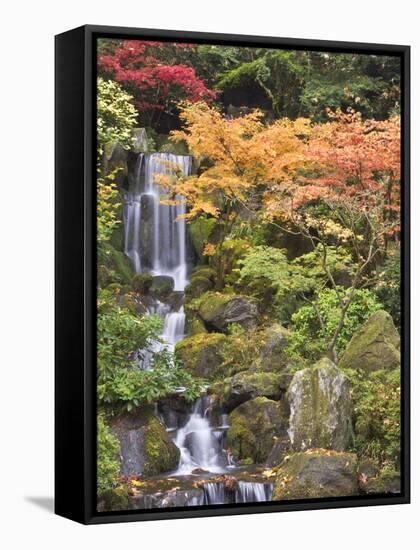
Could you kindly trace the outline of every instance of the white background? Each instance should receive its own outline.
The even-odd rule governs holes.
[[[420,508],[419,501],[419,402],[420,393],[418,328],[419,294],[417,280],[419,273],[418,245],[420,237],[417,211],[420,204],[417,183],[419,172],[419,129],[419,22],[415,0],[273,0],[242,1],[158,0],[141,1],[115,0],[29,1],[6,0],[2,5],[1,57],[0,174],[0,221],[1,225],[0,310],[1,317],[0,434],[0,543],[3,548],[81,549],[166,548],[173,550],[192,546],[201,550],[221,548],[257,549],[286,548],[394,549],[401,545],[406,549],[418,548]],[[53,35],[85,23],[323,39],[412,44],[413,258],[413,359],[412,364],[413,406],[413,505],[182,520],[84,527],[52,514],[53,476]]]

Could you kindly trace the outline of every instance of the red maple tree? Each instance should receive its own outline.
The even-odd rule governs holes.
[[[194,68],[179,60],[187,57],[182,55],[185,51],[197,47],[193,44],[175,43],[166,43],[153,41],[125,40],[114,46],[107,52],[98,57],[98,66],[103,75],[111,78],[122,84],[134,97],[136,106],[141,115],[147,113],[145,117],[150,123],[154,113],[159,112],[174,113],[178,102],[184,100],[192,102],[201,101],[210,101],[216,98],[218,92],[207,88],[205,82],[197,76]]]

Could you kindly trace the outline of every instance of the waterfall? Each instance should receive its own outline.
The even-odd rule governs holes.
[[[237,503],[256,502],[261,502],[270,501],[272,496],[273,488],[273,483],[249,482],[239,481],[235,496],[235,500]]]
[[[162,174],[170,176],[179,171],[187,176],[191,169],[191,157],[164,153],[138,154],[129,190],[125,195],[123,216],[124,222],[124,238],[123,251],[130,258],[135,272],[148,272],[154,275],[163,275],[173,277],[175,291],[183,291],[188,282],[186,254],[186,228],[185,219],[175,220],[186,211],[185,204],[171,205],[159,204],[164,191],[155,181],[155,175]],[[173,352],[177,342],[185,337],[185,315],[183,307],[174,312],[168,305],[158,301],[156,307],[149,307],[149,314],[159,314],[164,321],[164,328],[161,337],[164,344],[152,343],[150,350],[140,351],[138,359],[139,367],[145,370],[150,369],[152,356],[164,347],[169,351]],[[175,198],[181,200],[180,195]]]
[[[237,486],[232,489],[227,489],[224,482],[212,481],[203,484],[204,498],[206,504],[223,504],[231,502],[240,503],[266,502],[271,500],[273,489],[273,483],[238,481]]]
[[[137,158],[137,162],[134,172],[134,182],[125,196],[124,213],[124,252],[131,259],[133,267],[136,272],[147,271],[154,275],[164,275],[173,277],[175,285],[174,290],[183,291],[188,281],[187,276],[186,247],[186,225],[184,219],[175,220],[186,211],[185,204],[169,205],[160,204],[161,196],[165,194],[165,190],[155,182],[155,176],[159,174],[170,176],[178,172],[187,176],[191,170],[191,160],[189,156],[166,153],[158,153],[146,154],[140,153]],[[178,194],[176,200],[183,200]]]
[[[195,403],[192,411],[185,426],[178,429],[174,441],[180,450],[180,463],[175,475],[187,475],[192,473],[194,469],[199,468],[214,473],[222,473],[226,471],[226,459],[223,455],[223,451],[218,437],[214,433],[205,412],[208,410],[208,399],[206,396],[198,399]]]
[[[224,504],[226,501],[225,490],[225,486],[221,483],[214,482],[210,482],[203,485],[203,487],[205,498],[205,504]]]
[[[175,344],[184,338],[185,322],[185,316],[184,309],[182,306],[178,312],[170,312],[165,315],[164,322],[164,327],[162,335],[162,338],[166,344],[166,348],[170,351],[174,352]]]

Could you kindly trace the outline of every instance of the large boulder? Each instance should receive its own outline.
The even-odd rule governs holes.
[[[199,333],[182,340],[176,344],[175,352],[177,357],[183,364],[186,369],[196,376],[207,378],[213,378],[223,374],[222,370],[223,360],[223,347],[228,338],[224,334],[216,333]]]
[[[279,372],[287,368],[290,363],[290,359],[287,355],[286,350],[290,334],[291,333],[280,324],[273,324],[261,333],[261,341],[262,345],[259,357],[255,362],[255,366],[262,371],[271,372]]]
[[[359,369],[370,372],[382,369],[392,369],[398,367],[400,363],[400,337],[395,327],[391,316],[385,311],[379,310],[369,317],[366,321],[353,336],[348,345],[346,350],[339,363],[339,368],[346,368]]]
[[[293,449],[300,451],[315,447],[330,449],[341,451],[347,448],[351,440],[352,429],[351,425],[352,405],[348,380],[338,368],[328,358],[323,358],[311,368],[306,368],[297,372],[293,378],[288,391],[288,398],[290,407],[289,435]]]
[[[281,437],[275,437],[273,446],[267,458],[265,465],[267,468],[271,468],[279,466],[285,457],[290,451],[290,440],[288,435]]]
[[[340,453],[318,449],[301,453],[296,453],[285,457],[278,470],[273,492],[272,500],[289,500],[311,498],[319,498],[358,495],[357,468],[356,455],[349,453]]]
[[[121,474],[125,476],[138,475],[152,476],[174,470],[179,464],[180,452],[169,436],[163,424],[153,413],[153,407],[142,407],[131,413],[124,413],[114,419],[110,422],[110,428],[119,440],[120,446]]]
[[[223,382],[215,384],[214,391],[220,404],[230,411],[247,401],[261,396],[276,400],[280,398],[287,388],[291,378],[274,373],[244,371],[236,374],[223,380]]]
[[[173,277],[165,275],[159,275],[153,277],[153,283],[152,281],[151,291],[159,297],[164,297],[171,293],[174,289],[175,283]]]
[[[247,329],[252,328],[256,325],[257,309],[255,305],[247,298],[239,295],[231,294],[223,294],[215,292],[208,292],[202,296],[198,309],[198,314],[206,324],[214,329],[223,332],[227,330],[230,324],[236,323]]]
[[[265,397],[258,397],[242,404],[231,412],[229,416],[229,427],[226,438],[226,445],[232,452],[235,460],[241,462],[261,463],[265,462],[272,448],[275,437],[284,437],[287,432],[287,415],[286,408],[284,403],[270,400]]]

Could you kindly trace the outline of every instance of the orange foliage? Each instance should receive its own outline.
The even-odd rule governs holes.
[[[247,194],[259,185],[272,179],[278,180],[288,180],[292,172],[304,162],[302,137],[310,131],[309,121],[302,119],[295,121],[284,119],[267,127],[262,122],[262,113],[257,110],[238,118],[227,119],[217,110],[204,103],[184,104],[180,115],[184,125],[184,130],[172,132],[173,141],[185,140],[194,156],[200,159],[206,158],[209,167],[202,170],[200,174],[187,178],[180,178],[173,187],[173,191],[184,196],[190,208],[187,217],[192,218],[201,213],[205,213],[215,217],[219,217],[224,200],[232,200],[242,202],[246,200]],[[168,179],[165,184],[171,185]]]
[[[215,217],[225,214],[231,216],[233,202],[245,203],[250,196],[263,194],[264,215],[267,219],[290,218],[290,213],[311,201],[327,201],[334,208],[350,202],[363,213],[375,207],[388,227],[388,232],[398,230],[398,216],[400,205],[400,122],[398,116],[386,121],[364,120],[355,112],[331,113],[329,123],[311,124],[309,119],[281,119],[269,125],[263,123],[261,111],[256,110],[237,118],[227,118],[215,108],[201,102],[181,105],[180,117],[183,123],[183,130],[173,132],[171,138],[175,141],[185,140],[190,150],[199,161],[205,160],[197,175],[172,179],[161,176],[159,182],[171,190],[172,195],[182,195],[188,206],[187,218],[191,219],[203,213]]]

